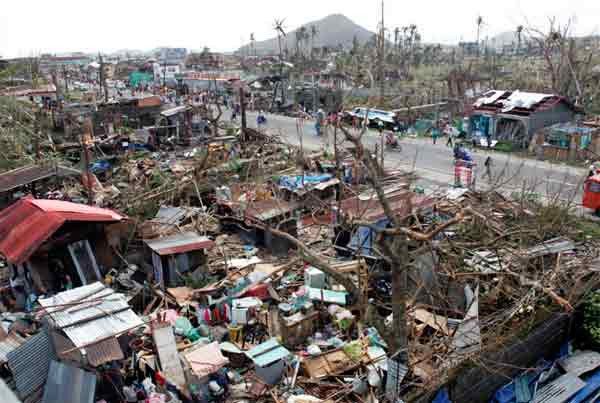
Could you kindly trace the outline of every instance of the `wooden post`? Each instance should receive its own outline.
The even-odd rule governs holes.
[[[384,168],[384,163],[385,143],[385,137],[384,130],[381,130],[380,133],[381,140],[380,161],[380,167],[381,175],[383,176],[385,171]]]
[[[239,90],[240,103],[241,113],[241,123],[242,137],[243,141],[246,141],[246,132],[247,124],[246,115],[245,96],[243,87],[243,83]]]

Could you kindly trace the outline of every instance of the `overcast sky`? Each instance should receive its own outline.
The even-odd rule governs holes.
[[[124,48],[146,50],[162,46],[185,47],[189,49],[199,49],[205,46],[218,51],[232,51],[248,41],[250,33],[254,32],[257,40],[267,39],[274,36],[273,25],[274,18],[286,18],[285,25],[289,30],[332,13],[342,13],[367,29],[374,30],[380,17],[380,0],[216,0],[98,0],[2,0],[0,11],[0,55],[4,57],[28,56],[44,52],[95,51],[112,51]],[[563,21],[575,16],[577,34],[600,34],[600,0],[416,0],[386,0],[386,26],[391,28],[413,23],[418,25],[424,40],[428,42],[455,43],[460,40],[474,40],[477,16],[482,15],[486,24],[483,29],[482,38],[506,31],[513,31],[518,24],[546,27],[549,16],[557,16]]]

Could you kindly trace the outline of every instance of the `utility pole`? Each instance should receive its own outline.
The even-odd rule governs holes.
[[[65,95],[69,96],[69,94],[68,75],[66,65],[63,65],[63,77],[65,85]]]
[[[166,88],[166,71],[167,69],[166,56],[163,60],[163,89]]]
[[[315,78],[315,74],[314,69],[311,73],[312,80],[312,84],[313,102],[313,111],[315,112],[319,109],[317,103],[317,90]]]
[[[99,57],[100,69],[99,74],[100,72],[100,80],[104,93],[104,101],[107,102],[109,98],[108,95],[108,89],[106,84],[106,80],[104,67],[105,67],[103,59],[100,53],[99,52]]]
[[[80,136],[80,140],[84,162],[84,171],[86,188],[88,195],[88,204],[93,206],[94,202],[94,197],[92,180],[92,176],[90,172],[90,152],[87,146],[86,141],[86,134],[89,135],[89,139],[93,139],[93,124],[90,118],[84,122],[83,128],[85,128]]]
[[[382,0],[381,5],[381,24],[379,38],[379,50],[378,71],[380,82],[380,102],[384,102],[383,101],[385,94],[385,71],[384,67],[385,55],[385,36],[384,13],[384,0]]]

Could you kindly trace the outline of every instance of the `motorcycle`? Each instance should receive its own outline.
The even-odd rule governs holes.
[[[399,142],[397,137],[395,136],[393,132],[386,132],[385,135],[385,145],[387,150],[401,151],[402,149]]]

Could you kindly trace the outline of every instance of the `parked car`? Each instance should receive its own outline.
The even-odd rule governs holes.
[[[350,122],[356,118],[363,120],[367,117],[369,126],[377,125],[379,121],[383,122],[386,129],[392,129],[398,124],[394,118],[394,114],[393,112],[375,109],[370,109],[363,107],[357,107],[350,111],[344,112],[344,119]],[[367,109],[368,111],[368,117],[367,114]]]

